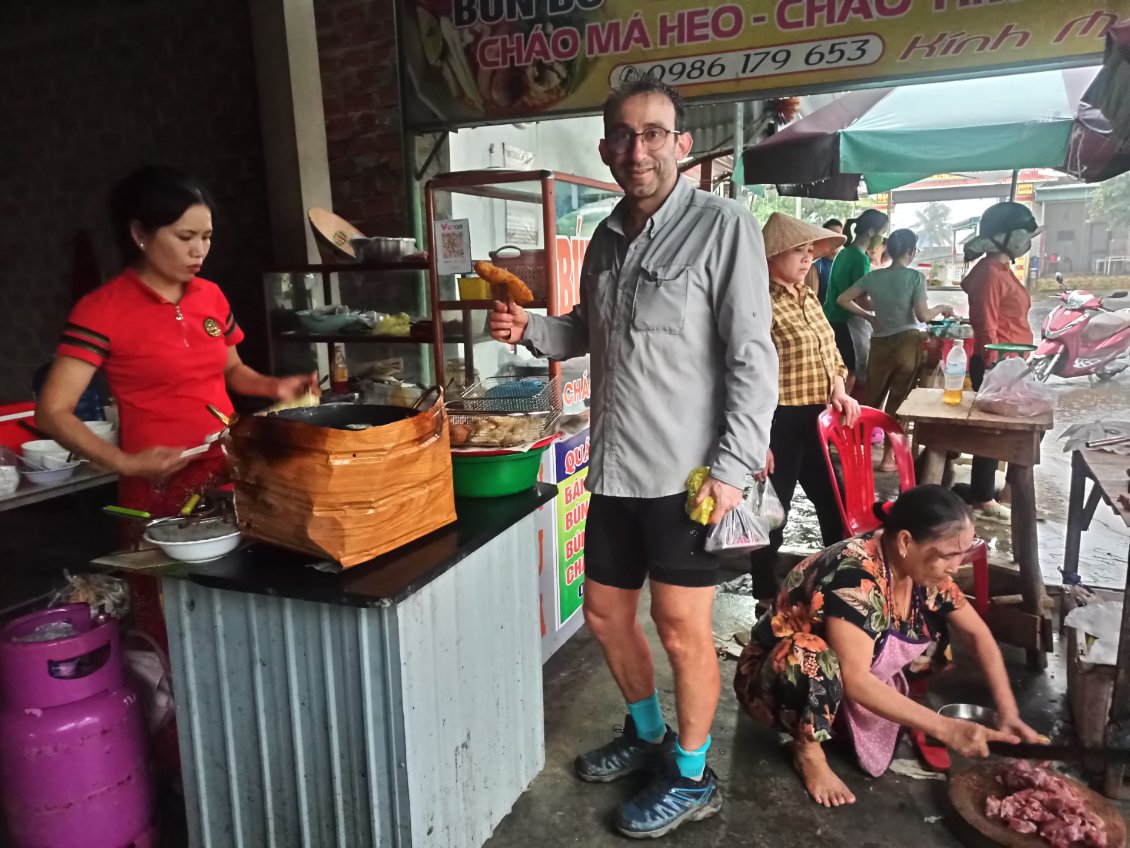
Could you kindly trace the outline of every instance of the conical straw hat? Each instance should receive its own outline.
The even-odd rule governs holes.
[[[762,229],[767,258],[799,246],[812,242],[814,248],[813,259],[821,258],[846,242],[846,237],[780,212],[773,212]]]

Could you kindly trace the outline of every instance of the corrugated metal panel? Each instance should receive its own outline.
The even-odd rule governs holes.
[[[191,845],[220,848],[401,846],[409,843],[402,732],[394,705],[399,703],[399,665],[388,661],[397,654],[394,610],[338,607],[203,588],[188,581],[164,580],[176,691],[183,774]]]
[[[414,595],[399,606],[400,643],[402,647],[406,746],[410,754],[408,769],[412,800],[411,813],[414,848],[479,848],[544,765],[545,759],[537,563],[536,516],[531,514],[512,530],[436,580],[427,591]]]
[[[530,515],[399,605],[375,610],[333,606],[205,588],[188,581],[164,579],[190,841],[192,848],[465,848],[478,848],[545,764],[535,516]]]

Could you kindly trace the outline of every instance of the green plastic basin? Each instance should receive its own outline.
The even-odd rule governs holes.
[[[516,494],[527,490],[536,485],[544,447],[523,453],[492,456],[481,456],[452,454],[454,492],[456,496],[477,498],[498,497]]]

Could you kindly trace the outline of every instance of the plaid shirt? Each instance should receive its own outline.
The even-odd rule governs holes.
[[[779,406],[794,406],[827,404],[831,391],[835,376],[846,377],[847,371],[837,348],[833,331],[815,294],[803,283],[791,289],[771,281],[770,291],[773,313],[771,334],[779,356]]]

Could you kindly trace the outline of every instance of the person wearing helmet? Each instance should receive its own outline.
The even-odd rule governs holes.
[[[965,245],[964,253],[967,263],[981,257],[960,283],[967,295],[975,342],[975,350],[968,366],[973,389],[979,389],[989,362],[985,345],[1003,343],[1032,344],[1032,333],[1028,322],[1031,300],[1028,291],[1012,270],[1011,263],[1031,250],[1033,238],[1043,231],[1028,208],[1017,202],[1001,202],[987,209],[980,219],[977,236]],[[995,491],[997,459],[973,457],[970,486],[975,515],[983,519],[1008,522],[1011,517],[1009,508],[996,500]]]

